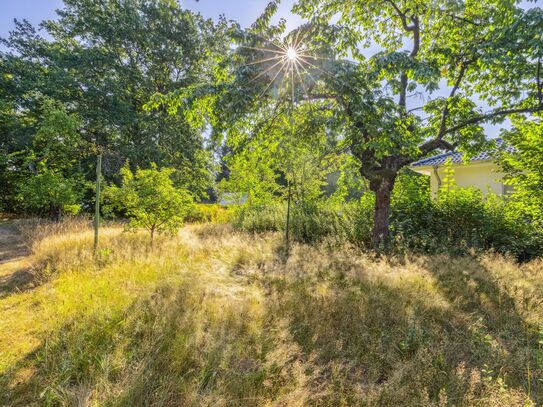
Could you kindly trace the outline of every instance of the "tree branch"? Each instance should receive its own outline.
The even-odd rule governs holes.
[[[444,131],[444,135],[457,131],[469,125],[480,123],[491,119],[496,117],[505,116],[513,114],[528,113],[535,113],[543,111],[543,104],[539,104],[539,106],[527,108],[516,108],[502,109],[498,110],[485,114],[473,117],[465,121],[447,129]]]
[[[443,133],[437,136],[437,137],[426,142],[420,146],[421,156],[424,156],[434,150],[440,148],[452,151],[457,147],[457,143],[450,143],[442,138],[447,134],[452,133],[473,124],[480,123],[491,119],[497,117],[523,113],[535,113],[543,110],[543,104],[538,105],[540,106],[528,108],[519,108],[501,109],[481,115],[473,117],[465,121],[443,131]]]
[[[413,23],[413,24],[410,28],[412,27],[412,31],[411,29],[407,30],[413,32],[413,43],[414,41],[412,52],[411,50],[410,57],[414,59],[417,55],[419,51],[420,47],[420,27],[419,20],[417,16],[412,16],[411,19]]]
[[[400,8],[391,0],[386,0],[394,9],[396,13],[401,20],[403,28],[407,32],[413,32],[413,47],[410,55],[411,59],[416,57],[420,49],[420,25],[418,17],[414,15],[410,17],[411,25],[408,24],[408,17],[405,12],[402,12]],[[400,91],[398,104],[405,110],[406,106],[406,97],[408,84],[408,80],[407,73],[403,72],[400,79]]]
[[[407,22],[407,15],[403,12],[400,9],[395,3],[395,2],[391,0],[387,0],[387,1],[394,9],[396,13],[400,18],[402,22],[402,25],[405,31],[414,31],[415,27],[413,26],[409,26]]]
[[[450,101],[455,95],[459,88],[467,67],[467,63],[461,63],[460,70],[459,74],[455,82],[448,98],[446,101],[445,106],[442,112],[440,126],[437,138],[442,139],[444,135],[446,128],[446,123],[449,113],[449,105]]]
[[[420,148],[422,157],[426,155],[432,151],[439,148],[447,150],[452,151],[457,147],[456,143],[452,144],[442,139],[436,139],[438,138],[427,141]]]

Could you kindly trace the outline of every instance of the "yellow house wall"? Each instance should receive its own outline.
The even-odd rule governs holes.
[[[455,183],[461,187],[474,187],[480,189],[485,196],[489,190],[493,191],[496,195],[502,195],[504,191],[502,182],[503,174],[499,170],[498,166],[494,162],[490,162],[453,165]],[[414,170],[430,176],[431,190],[435,197],[439,187],[438,179],[432,166]],[[443,166],[439,166],[437,170],[439,177],[443,181],[445,177],[445,171]]]

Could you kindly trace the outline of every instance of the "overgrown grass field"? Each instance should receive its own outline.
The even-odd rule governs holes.
[[[161,406],[339,406],[344,405],[381,406],[522,406],[543,404],[543,260],[521,264],[497,254],[457,257],[446,255],[425,256],[377,257],[350,246],[333,244],[294,245],[287,260],[283,251],[281,233],[251,234],[234,231],[225,225],[186,226],[176,237],[158,237],[151,248],[146,234],[124,233],[121,227],[112,226],[102,229],[100,250],[95,260],[92,254],[92,231],[87,223],[33,226],[26,237],[31,246],[31,254],[14,264],[0,264],[0,274],[25,270],[33,277],[23,285],[0,292],[0,405]]]

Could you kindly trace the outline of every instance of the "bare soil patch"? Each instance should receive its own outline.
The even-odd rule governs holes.
[[[21,290],[27,288],[33,279],[33,274],[25,265],[24,259],[31,253],[16,225],[15,221],[0,221],[0,297],[18,289]]]

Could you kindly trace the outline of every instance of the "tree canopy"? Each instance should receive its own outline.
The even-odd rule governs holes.
[[[249,29],[239,33],[236,39],[239,46],[231,55],[231,67],[222,85],[214,88],[215,108],[223,126],[283,99],[299,104],[322,102],[319,109],[331,117],[328,125],[343,134],[343,141],[357,161],[360,174],[368,180],[370,188],[376,195],[374,241],[377,246],[386,243],[391,192],[400,169],[419,159],[441,150],[461,150],[469,157],[488,145],[482,125],[486,123],[498,123],[514,115],[533,115],[543,110],[543,89],[541,74],[543,12],[538,8],[524,9],[515,2],[500,1],[432,3],[405,0],[401,1],[375,0],[364,2],[328,0],[299,0],[293,9],[309,22],[280,39],[285,25],[272,26],[269,22],[278,2],[272,2],[261,18]],[[174,95],[175,105],[187,107],[178,99],[190,100],[195,94],[181,93]],[[293,49],[297,57],[289,61],[287,48]]]
[[[44,106],[51,101],[79,120],[77,132],[81,143],[89,147],[76,153],[64,151],[69,156],[77,155],[81,171],[89,178],[94,174],[94,156],[99,150],[104,156],[104,174],[107,181],[114,180],[127,158],[133,166],[148,167],[151,162],[176,168],[174,178],[179,185],[185,185],[202,197],[212,185],[212,157],[205,140],[203,129],[192,125],[182,116],[171,115],[163,109],[149,111],[143,107],[154,93],[162,93],[212,80],[217,59],[225,43],[226,22],[222,21],[215,23],[182,8],[176,1],[120,0],[95,1],[66,0],[56,19],[44,22],[39,26],[48,34],[43,36],[27,21],[17,21],[8,38],[1,40],[5,50],[0,53],[0,99],[0,117],[2,181],[12,191],[16,189],[18,174],[25,171],[20,155],[45,136],[44,123]],[[58,128],[49,130],[50,141],[54,141],[54,149],[40,149],[44,159],[51,161],[49,154],[59,154],[73,145],[55,139],[52,133],[64,131]],[[4,205],[14,208],[16,203],[6,198]]]

